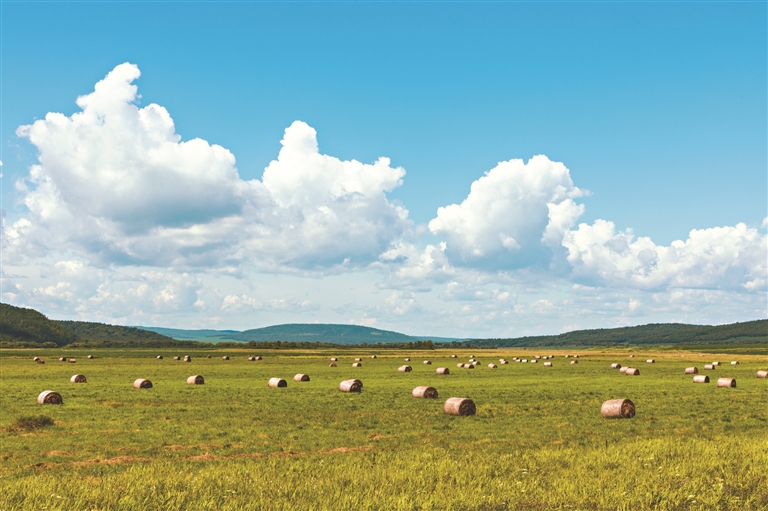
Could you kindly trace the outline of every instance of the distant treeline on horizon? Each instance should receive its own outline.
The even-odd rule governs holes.
[[[229,334],[225,337],[238,339],[216,343],[193,340],[178,340],[146,329],[91,322],[51,320],[36,310],[0,303],[0,348],[165,348],[235,348],[260,350],[291,349],[353,349],[357,348],[427,350],[439,348],[464,348],[487,349],[506,347],[595,347],[664,345],[668,346],[728,344],[741,345],[768,343],[768,319],[715,326],[676,324],[653,324],[631,327],[574,331],[558,335],[442,342],[435,342],[394,332],[352,325],[282,325]],[[300,340],[267,340],[270,336],[274,338],[287,337]],[[329,343],[329,339],[346,341]]]

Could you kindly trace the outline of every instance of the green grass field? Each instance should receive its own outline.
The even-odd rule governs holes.
[[[766,356],[656,352],[639,352],[631,361],[626,350],[613,353],[580,351],[579,365],[570,365],[559,350],[463,350],[452,360],[449,352],[267,352],[261,362],[246,361],[253,352],[230,350],[67,350],[4,350],[0,352],[2,429],[0,433],[0,509],[177,509],[181,510],[212,509],[394,509],[731,510],[768,510],[768,380],[755,378],[756,371],[767,367]],[[611,398],[630,398],[638,408],[634,419],[608,420],[600,416],[600,403]],[[478,414],[471,417],[444,416],[442,406],[446,398],[456,396],[473,398]],[[529,358],[534,354],[556,354],[553,368],[512,362],[489,370],[486,364],[517,355]],[[412,399],[411,392],[416,385],[434,385],[441,396],[435,400]],[[338,392],[340,380],[359,377],[365,386],[359,395]],[[63,395],[63,406],[36,404],[37,394],[52,389]],[[682,370],[691,364],[712,378],[711,384],[694,384]],[[640,368],[641,376],[629,377],[609,368],[611,361]],[[469,371],[455,366],[473,353],[483,365]],[[131,388],[135,378],[150,378],[155,388],[142,390]],[[716,378],[736,377],[737,388],[716,388]],[[288,380],[288,388],[268,388],[267,379],[277,376]],[[405,355],[411,357],[412,373],[397,373]],[[54,419],[53,425],[46,425],[22,418],[44,415]],[[205,385],[186,385],[187,376],[203,374]],[[68,380],[75,373],[86,374],[89,383],[75,385]],[[703,371],[703,365],[716,359],[724,363],[714,371]],[[293,382],[294,374],[309,373],[311,382]],[[192,355],[191,364],[172,360],[173,355]],[[338,368],[327,367],[329,356],[339,356]],[[77,359],[76,365],[56,361],[61,355]],[[446,377],[434,373],[440,365],[452,370]],[[362,368],[350,367],[355,356],[363,357]],[[44,366],[31,361],[34,355],[45,358]]]

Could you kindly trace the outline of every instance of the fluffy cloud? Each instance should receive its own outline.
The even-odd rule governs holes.
[[[29,140],[39,151],[39,164],[32,166],[27,180],[18,184],[28,215],[14,223],[4,234],[12,255],[43,255],[54,249],[70,248],[99,264],[137,264],[182,267],[251,264],[280,271],[311,269],[321,271],[334,266],[354,267],[367,264],[411,228],[407,210],[388,201],[385,194],[401,184],[405,171],[382,157],[372,165],[342,160],[319,153],[315,130],[299,120],[286,129],[278,159],[268,166],[261,180],[240,180],[231,151],[200,139],[182,141],[167,110],[155,103],[142,108],[136,107],[137,87],[132,83],[141,75],[137,66],[127,63],[118,66],[76,103],[82,110],[69,117],[55,113],[17,130],[18,135]]]
[[[562,242],[568,251],[567,259],[573,267],[574,276],[583,281],[604,286],[627,286],[651,289],[659,289],[668,287],[726,289],[730,290],[765,291],[767,280],[766,255],[768,248],[767,237],[741,223],[731,227],[723,227],[691,231],[686,241],[675,241],[669,246],[658,246],[646,237],[640,237],[635,240],[631,230],[616,232],[613,222],[598,220],[593,225],[580,224],[577,230],[566,232]]]
[[[583,212],[583,205],[578,205],[572,200],[586,193],[574,185],[568,169],[561,163],[551,161],[541,154],[530,159],[527,164],[518,159],[502,162],[472,184],[469,195],[462,203],[439,208],[435,219],[428,223],[432,234],[445,236],[447,242],[446,253],[454,265],[479,267],[491,269],[508,269],[548,263],[552,249],[557,247],[564,231],[570,228]]]

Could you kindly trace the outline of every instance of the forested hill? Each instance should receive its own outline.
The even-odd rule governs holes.
[[[272,341],[295,342],[320,342],[336,344],[373,344],[384,343],[388,344],[409,343],[415,342],[422,339],[395,332],[354,325],[322,324],[287,324],[249,330],[221,337],[240,341],[248,341],[263,342]]]
[[[683,345],[690,344],[697,345],[731,343],[753,344],[768,343],[768,320],[757,320],[746,322],[715,326],[708,326],[681,324],[651,324],[639,326],[608,329],[598,329],[574,331],[558,335],[492,339],[476,339],[462,343],[451,343],[452,346],[472,345],[477,346],[516,347],[540,347],[549,346],[590,347],[632,345]]]
[[[79,344],[90,344],[119,343],[123,345],[132,343],[136,344],[156,346],[160,346],[164,343],[168,343],[168,345],[176,345],[177,341],[170,337],[146,330],[134,327],[118,326],[92,322],[68,321],[54,321],[79,337]]]
[[[41,313],[33,309],[17,307],[0,302],[0,347],[55,347],[75,343],[78,339],[77,335],[60,324],[49,319]]]

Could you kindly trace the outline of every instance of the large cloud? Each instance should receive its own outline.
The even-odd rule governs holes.
[[[306,269],[322,271],[335,266],[355,267],[369,263],[411,228],[407,210],[388,201],[385,193],[402,184],[403,168],[393,168],[385,157],[371,165],[353,161],[344,161],[319,153],[315,130],[299,120],[286,129],[279,156],[264,172],[263,180],[240,180],[233,155],[223,147],[198,139],[182,141],[168,112],[160,105],[136,106],[137,88],[132,82],[141,75],[136,65],[120,64],[95,86],[95,91],[76,100],[82,110],[69,117],[55,112],[17,131],[39,149],[39,164],[32,166],[27,180],[18,184],[29,214],[7,230],[5,239],[16,256],[43,255],[54,249],[71,249],[97,263],[214,267],[247,263],[277,271]]]
[[[502,162],[472,184],[469,195],[462,203],[439,208],[436,217],[428,225],[433,234],[446,236],[447,242],[446,252],[453,264],[491,269],[507,269],[548,263],[552,248],[557,247],[565,230],[569,229],[583,212],[583,207],[572,200],[585,194],[574,185],[568,169],[561,163],[551,161],[541,154],[530,159],[527,164],[518,159]]]

